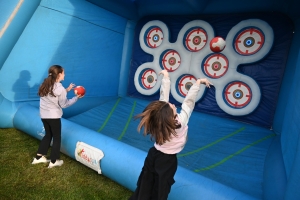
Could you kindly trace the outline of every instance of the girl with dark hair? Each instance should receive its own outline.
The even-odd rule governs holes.
[[[151,138],[155,140],[154,147],[149,149],[146,159],[137,183],[137,187],[134,193],[130,198],[130,200],[166,200],[173,184],[175,183],[174,176],[177,169],[177,158],[176,154],[180,152],[184,147],[187,140],[188,122],[195,105],[195,101],[201,84],[205,84],[209,89],[212,84],[206,79],[198,79],[189,90],[189,91],[182,104],[181,112],[178,115],[174,104],[169,103],[170,83],[169,75],[166,70],[162,70],[159,74],[163,74],[162,84],[160,88],[160,100],[152,102],[146,107],[142,113],[141,113],[134,117],[141,120],[138,126],[138,132],[143,128],[143,134],[146,135],[150,134]]]
[[[44,80],[39,89],[38,94],[40,97],[40,114],[42,122],[44,126],[45,131],[45,135],[41,141],[38,149],[37,154],[32,163],[32,164],[45,163],[49,162],[46,158],[47,153],[52,139],[53,137],[53,143],[50,156],[51,161],[49,164],[48,169],[56,166],[60,166],[63,164],[63,160],[59,160],[60,156],[61,136],[61,118],[63,113],[62,109],[70,106],[74,104],[78,99],[82,97],[74,91],[75,95],[72,99],[67,99],[67,93],[75,86],[72,82],[66,90],[60,82],[64,80],[65,75],[64,70],[60,65],[54,65],[49,68],[48,73],[48,77],[44,79]]]

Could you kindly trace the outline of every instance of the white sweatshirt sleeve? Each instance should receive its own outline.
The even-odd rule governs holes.
[[[182,106],[182,108],[179,114],[178,113],[178,117],[180,121],[183,126],[186,126],[188,122],[195,105],[195,100],[197,96],[198,92],[200,89],[200,85],[199,85],[196,83],[193,84],[193,85],[188,92],[188,93],[183,102],[181,108]]]
[[[159,100],[162,101],[169,102],[170,86],[170,78],[168,77],[163,77],[160,89],[160,96]]]
[[[72,97],[74,98],[68,99],[67,96],[67,92],[65,88],[60,84],[57,84],[57,88],[55,88],[55,94],[58,95],[58,103],[61,108],[66,108],[74,104],[78,99],[78,97],[76,96]]]

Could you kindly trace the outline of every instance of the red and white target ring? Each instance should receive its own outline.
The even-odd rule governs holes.
[[[207,58],[204,63],[204,71],[206,75],[212,78],[219,78],[225,75],[228,70],[229,61],[228,61],[227,57],[221,54],[213,54]]]
[[[185,41],[185,45],[188,50],[194,52],[200,51],[206,44],[207,42],[207,34],[205,30],[201,28],[195,28],[191,30],[190,30],[186,36]]]
[[[153,28],[148,31],[147,37],[146,35],[147,46],[151,48],[156,48],[162,44],[163,38],[163,34],[162,30],[158,27],[155,27]]]
[[[170,50],[168,51],[163,55],[162,60],[162,64],[163,68],[170,72],[172,72],[179,68],[181,61],[181,60],[180,56],[178,52],[174,50]]]
[[[156,72],[152,69],[146,69],[143,73],[141,77],[141,82],[145,89],[150,89],[154,87],[157,81],[157,76]]]
[[[236,37],[236,38],[234,46],[235,46],[235,49],[239,54],[244,55],[251,55],[256,53],[263,47],[265,39],[264,35],[259,29],[253,28],[249,28],[244,30]]]
[[[185,75],[181,77],[179,81],[177,86],[178,88],[178,92],[179,92],[181,96],[185,97],[187,94],[191,86],[196,82],[196,78],[192,75]]]
[[[246,84],[242,82],[237,81],[231,83],[226,87],[224,91],[224,95],[226,100],[229,105],[235,108],[243,108],[247,106],[250,102],[252,97],[252,92],[249,86]]]

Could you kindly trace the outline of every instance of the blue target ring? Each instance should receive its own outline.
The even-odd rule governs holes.
[[[183,44],[186,49],[191,52],[196,52],[201,50],[206,45],[208,36],[207,37],[207,33],[204,28],[198,27],[193,27],[189,29],[188,29],[185,34],[183,40]]]
[[[237,92],[234,94],[236,98],[239,98],[243,95],[239,92]]]
[[[161,28],[157,26],[151,26],[145,31],[144,36],[144,42],[147,47],[151,48],[155,48],[159,47],[162,43],[163,39],[163,33]]]
[[[234,81],[229,83],[228,83],[226,87],[224,88],[223,93],[223,98],[226,104],[233,108],[238,109],[244,108],[251,102],[252,98],[252,91],[250,87],[250,86],[243,82],[239,81]]]
[[[196,82],[196,78],[192,75],[188,74],[184,74],[180,76],[176,81],[176,90],[177,94],[184,98],[187,94],[192,85]]]
[[[152,88],[156,85],[157,80],[157,76],[156,72],[152,69],[151,68],[147,68],[145,69],[144,69],[140,72],[139,77],[139,83],[142,88],[146,90],[148,90]]]
[[[248,39],[246,42],[247,45],[250,46],[251,46],[252,42],[252,40]]]
[[[265,36],[263,31],[256,27],[254,27],[250,26],[252,27],[247,27],[239,31],[234,38],[234,40],[233,44],[235,51],[241,55],[246,56],[252,55],[258,52],[263,46],[265,42]]]

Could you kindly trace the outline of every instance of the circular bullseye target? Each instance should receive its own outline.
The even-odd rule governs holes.
[[[206,75],[211,78],[219,78],[225,75],[228,69],[229,62],[226,56],[222,54],[213,54],[204,59],[203,66],[203,70]]]
[[[148,68],[143,70],[142,70],[139,77],[139,81],[142,88],[143,87],[145,89],[150,89],[154,87],[157,81],[157,75],[155,71],[152,69]]]
[[[146,32],[145,33],[144,37],[144,41],[147,46],[151,48],[156,48],[162,44],[163,38],[163,34],[162,29],[157,26],[153,26],[149,28],[148,28]]]
[[[180,56],[178,52],[174,50],[167,50],[163,52],[160,57],[161,63],[160,61],[162,69],[166,69],[167,71],[172,72],[179,68],[180,64],[181,64],[181,60]]]
[[[194,28],[190,28],[185,34],[183,41],[183,43],[186,49],[192,52],[195,52],[199,51],[206,45],[207,41],[207,34],[205,30],[199,27],[192,27]]]
[[[252,97],[252,92],[250,87],[245,83],[238,81],[237,81],[229,83],[225,88],[223,94],[227,104],[232,107],[235,108],[243,108],[247,106],[251,101]]]
[[[185,97],[187,94],[191,86],[196,82],[196,78],[192,75],[185,74],[185,75],[180,76],[176,82],[176,90],[179,95],[183,97]]]
[[[245,29],[244,29],[238,33],[236,37],[235,36],[234,46],[237,53],[247,56],[248,55],[252,55],[256,53],[263,47],[265,39],[264,33],[260,30],[256,28],[252,27],[250,27]]]

